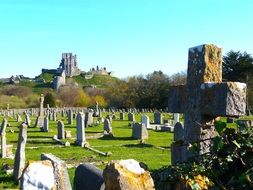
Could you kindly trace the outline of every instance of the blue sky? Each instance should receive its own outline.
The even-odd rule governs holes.
[[[187,62],[188,48],[205,43],[212,43],[223,47],[223,55],[231,49],[243,51],[253,54],[253,0],[247,0],[121,0],[0,0],[0,7],[0,78],[16,74],[22,74],[33,77],[41,73],[41,68],[58,68],[62,52],[72,52],[77,54],[78,63],[80,68],[85,71],[97,65],[105,67],[110,71],[114,71],[114,75],[120,78],[128,76],[151,73],[155,70],[162,70],[167,75],[186,70]]]

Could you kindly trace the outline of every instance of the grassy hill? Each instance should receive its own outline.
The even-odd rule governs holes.
[[[102,75],[92,75],[94,76],[90,79],[85,79],[85,76],[83,75],[79,75],[71,78],[81,86],[89,86],[94,85],[98,88],[106,88],[110,86],[119,80],[118,78],[110,76]]]

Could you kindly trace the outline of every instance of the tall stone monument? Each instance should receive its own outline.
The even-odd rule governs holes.
[[[246,104],[246,84],[237,82],[222,82],[222,49],[214,45],[205,44],[196,47],[190,48],[189,53],[187,77],[187,82],[185,86],[177,86],[170,89],[169,98],[169,111],[173,113],[184,113],[184,139],[181,143],[175,142],[172,145],[172,164],[179,162],[183,162],[190,158],[204,154],[212,150],[212,138],[216,136],[216,133],[214,125],[214,120],[219,116],[240,116],[245,114]],[[198,147],[198,150],[193,152],[189,148],[193,143],[197,143]]]
[[[44,106],[43,108],[44,100],[44,96],[45,95],[41,94],[40,99],[40,103],[39,114],[37,118],[35,127],[38,127],[43,128],[44,122]]]

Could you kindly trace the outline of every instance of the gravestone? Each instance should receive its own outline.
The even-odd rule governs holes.
[[[155,111],[154,114],[154,124],[162,124],[163,120],[162,113],[158,112],[160,111]]]
[[[104,132],[105,134],[109,134],[112,135],[112,130],[111,123],[109,119],[105,119],[104,124]]]
[[[25,122],[29,128],[31,125],[31,120],[29,114],[25,113]]]
[[[179,113],[173,113],[174,125],[179,122],[181,121],[179,119],[180,117]]]
[[[93,123],[93,113],[89,111],[90,112],[86,112],[85,115],[85,127],[91,126]]]
[[[22,122],[22,118],[18,113],[17,116],[17,122]]]
[[[222,82],[222,53],[221,49],[214,45],[205,45],[207,44],[195,47],[189,49],[189,54],[186,86],[182,85],[170,88],[169,95],[169,103],[168,110],[173,113],[184,113],[184,142],[180,144],[174,143],[172,145],[172,149],[177,152],[180,152],[178,162],[182,162],[187,161],[188,158],[201,155],[211,151],[212,147],[212,138],[214,138],[216,134],[214,124],[215,118],[219,116],[240,116],[245,114],[246,104],[246,84],[237,82]],[[192,143],[197,143],[199,148],[198,150],[194,152],[188,149]]]
[[[128,121],[135,122],[135,117],[134,113],[129,113],[128,116]]]
[[[125,118],[125,113],[124,112],[120,112],[120,120],[124,120]]]
[[[68,173],[67,168],[67,167],[64,161],[57,157],[51,154],[41,154],[41,160],[49,160],[52,164],[54,168],[54,175],[56,187],[57,190],[70,190],[72,189]]]
[[[68,112],[68,124],[71,125],[72,125],[73,119],[73,112],[74,111],[70,110]]]
[[[145,125],[147,129],[150,129],[150,120],[148,116],[146,115],[142,115],[141,119],[141,123]]]
[[[97,168],[93,165],[89,163],[85,163],[80,165],[76,168],[74,180],[74,190],[104,190],[104,181],[102,173],[102,170],[101,170]]]
[[[25,167],[25,159],[26,161],[25,154],[25,147],[27,139],[27,125],[24,123],[23,122],[19,128],[19,134],[17,147],[15,156],[14,167],[14,178],[16,182],[18,182],[22,174],[22,172]]]
[[[40,99],[40,103],[39,114],[37,118],[35,127],[38,127],[43,128],[44,120],[44,110],[43,106],[44,102],[44,96],[45,95],[41,94]]]
[[[132,132],[132,136],[134,139],[138,139],[143,140],[148,139],[148,132],[146,126],[143,124],[138,123],[134,123],[133,125]]]
[[[0,133],[1,137],[1,158],[6,158],[7,156],[7,149],[6,134],[6,128],[8,123],[7,119],[3,119],[3,121],[1,127]]]
[[[49,128],[49,119],[47,115],[44,119],[43,130],[44,132],[48,132]]]
[[[56,110],[53,110],[53,121],[56,121],[57,119],[57,114]]]
[[[58,133],[57,138],[60,139],[65,139],[65,136],[64,133],[65,135],[64,130],[65,130],[64,127],[65,129],[64,124],[62,121],[58,121],[57,128],[58,126],[57,130],[58,128]]]
[[[81,112],[80,111],[77,115],[76,122],[76,129],[77,135],[76,133],[77,138],[76,141],[77,145],[81,146],[82,147],[86,144],[85,131],[84,118],[84,114]]]

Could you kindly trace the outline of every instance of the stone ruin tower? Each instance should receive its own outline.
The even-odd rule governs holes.
[[[69,77],[80,75],[81,71],[80,70],[77,66],[77,64],[76,55],[74,55],[71,53],[63,53],[62,55],[62,59],[60,64],[60,68],[65,71],[66,76]]]

